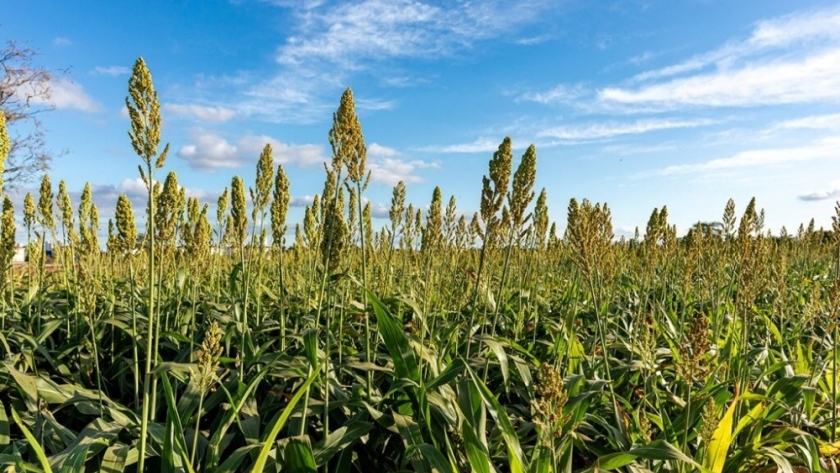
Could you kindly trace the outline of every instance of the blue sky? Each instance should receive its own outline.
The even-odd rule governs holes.
[[[253,183],[256,159],[266,141],[274,145],[275,159],[286,167],[296,204],[301,205],[324,185],[323,161],[329,159],[328,131],[343,88],[353,88],[374,180],[367,193],[377,214],[386,216],[392,187],[400,178],[407,183],[409,201],[427,206],[435,185],[456,198],[462,213],[476,212],[483,175],[493,151],[505,136],[513,138],[517,160],[529,143],[537,145],[537,189],[547,187],[551,215],[563,229],[570,197],[610,203],[616,235],[631,234],[635,225],[643,228],[653,208],[668,205],[670,219],[683,233],[693,222],[720,220],[727,199],[734,197],[739,215],[753,195],[766,211],[766,225],[776,232],[784,224],[790,231],[811,219],[828,228],[840,188],[840,3],[825,1],[603,1],[431,0],[171,1],[121,2],[28,0],[6,3],[0,25],[1,37],[25,42],[42,53],[36,60],[45,67],[71,70],[53,83],[55,111],[43,115],[49,148],[67,152],[53,163],[53,182],[63,179],[77,193],[89,180],[105,226],[119,192],[132,196],[139,217],[144,204],[124,108],[129,71],[137,56],[144,56],[161,97],[164,123],[163,139],[173,147],[164,171],[174,170],[189,193],[213,204],[235,173]],[[299,222],[303,208],[295,207],[289,218]]]

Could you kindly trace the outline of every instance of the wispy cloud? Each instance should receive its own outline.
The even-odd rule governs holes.
[[[516,40],[516,44],[527,46],[535,45],[544,43],[552,39],[552,35],[548,34],[544,34],[542,35],[532,36],[526,37]]]
[[[748,39],[730,42],[716,49],[670,66],[645,72],[634,77],[633,81],[644,85],[603,88],[597,92],[597,100],[603,106],[622,106],[647,110],[671,110],[682,107],[744,107],[796,103],[833,102],[840,101],[840,27],[840,6],[796,14],[757,23]]]
[[[57,37],[52,40],[53,45],[61,47],[71,46],[73,43],[69,38],[63,37]]]
[[[815,115],[789,120],[783,121],[772,126],[771,130],[788,129],[800,129],[823,130],[828,130],[833,131],[840,130],[840,113],[836,114]]]
[[[502,140],[481,137],[471,142],[461,143],[446,145],[437,145],[422,147],[419,151],[442,153],[452,153],[454,154],[463,153],[467,154],[472,153],[478,153],[493,152],[497,150]]]
[[[269,2],[289,10],[293,19],[292,34],[284,39],[278,48],[276,58],[279,68],[277,72],[241,93],[236,108],[240,113],[278,122],[307,123],[318,120],[330,112],[342,89],[357,74],[389,75],[404,60],[422,60],[435,61],[471,50],[481,41],[503,37],[512,37],[524,26],[540,22],[546,9],[557,8],[557,3],[549,0],[490,0],[479,2],[456,0],[451,2],[404,0],[356,0],[358,1]],[[360,97],[359,108],[370,110],[391,109],[396,103],[371,97]],[[382,82],[393,87],[407,87],[419,82],[397,76]]]
[[[534,102],[547,105],[549,104],[570,103],[577,101],[590,93],[583,84],[569,85],[560,84],[549,90],[541,92],[530,92],[522,94],[515,100],[518,102]]]
[[[625,123],[614,122],[598,123],[581,126],[563,126],[547,129],[538,133],[538,137],[549,137],[564,140],[587,140],[611,138],[617,136],[641,134],[661,130],[706,126],[719,122],[708,119],[682,120],[678,119],[648,119]]]
[[[111,66],[98,66],[94,68],[93,73],[103,75],[109,75],[115,77],[124,75],[128,75],[131,71],[128,67],[124,66],[117,66],[113,65]]]
[[[724,171],[741,170],[752,168],[762,168],[824,158],[835,158],[840,156],[840,138],[823,138],[810,145],[786,148],[773,148],[742,151],[730,157],[720,158],[698,163],[669,166],[636,174],[632,177],[637,179],[642,178],[705,174]]]
[[[164,104],[164,111],[174,115],[191,117],[200,121],[206,122],[217,123],[228,121],[236,116],[235,110],[229,108],[218,106],[204,106],[192,104]]]
[[[732,41],[714,50],[696,56],[677,64],[639,74],[634,79],[638,81],[668,77],[698,70],[714,65],[720,68],[727,68],[741,60],[768,50],[809,45],[821,42],[836,43],[840,38],[840,31],[837,27],[840,22],[840,8],[834,7],[828,9],[802,12],[760,22],[755,26],[749,38],[739,41]]]
[[[678,148],[678,143],[674,141],[668,141],[670,142],[652,145],[634,145],[620,144],[605,146],[601,149],[605,154],[620,155],[624,156],[629,155],[636,155],[645,154],[647,155],[659,153],[666,151],[672,151]]]
[[[296,66],[309,65],[318,60],[324,60],[348,69],[363,67],[360,62],[406,57],[415,58],[430,58],[453,54],[478,41],[512,32],[524,23],[534,22],[552,2],[515,0],[490,0],[483,2],[456,1],[444,4],[406,0],[364,0],[345,2],[323,2],[316,7],[305,7],[295,12],[300,20],[299,31],[282,45],[278,53],[278,62]]]
[[[241,137],[233,143],[229,141],[220,134],[202,129],[196,129],[192,131],[190,143],[182,146],[177,152],[177,156],[185,160],[194,170],[212,171],[222,168],[237,168],[255,162],[266,144],[272,144],[275,162],[307,167],[326,162],[323,147],[319,145],[307,144],[300,145],[283,143],[276,139],[268,136],[248,134]]]
[[[840,100],[840,48],[835,48],[798,59],[783,59],[760,63],[752,63],[736,69],[721,69],[711,73],[692,76],[637,88],[604,88],[597,93],[598,100],[604,104],[639,105],[668,110],[684,106],[727,106],[738,107]]]

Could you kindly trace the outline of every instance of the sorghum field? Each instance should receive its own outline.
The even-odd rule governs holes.
[[[544,192],[532,188],[538,167],[534,147],[515,160],[509,138],[502,141],[481,182],[481,213],[465,217],[437,188],[429,202],[407,204],[403,184],[394,187],[388,224],[376,231],[364,195],[367,184],[364,140],[349,89],[341,99],[328,137],[333,153],[322,191],[306,210],[304,222],[286,222],[291,186],[268,145],[258,160],[256,183],[234,178],[211,216],[207,204],[186,197],[174,173],[166,173],[159,106],[149,70],[140,59],[128,84],[129,133],[149,194],[148,209],[136,209],[121,195],[106,243],[98,241],[99,217],[88,186],[78,203],[72,203],[62,182],[55,195],[49,175],[43,178],[39,196],[28,195],[23,209],[14,209],[8,194],[3,205],[0,257],[0,461],[6,471],[81,471],[484,472],[622,471],[633,472],[777,472],[836,471],[840,444],[837,439],[840,204],[832,232],[801,227],[796,234],[769,235],[755,202],[727,204],[719,223],[698,225],[679,239],[665,209],[654,209],[642,238],[615,240],[608,205],[571,200],[563,235],[549,219]],[[12,266],[16,230],[27,238],[28,263]],[[48,259],[44,239],[63,243]],[[152,217],[138,232],[135,212]],[[0,146],[9,142],[0,121]]]

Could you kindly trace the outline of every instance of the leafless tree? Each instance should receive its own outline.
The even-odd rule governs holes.
[[[11,147],[4,173],[4,181],[13,187],[28,181],[49,169],[54,154],[48,150],[45,139],[46,130],[40,118],[41,114],[55,109],[50,100],[53,72],[36,64],[34,61],[38,54],[36,50],[12,40],[8,40],[4,47],[0,48],[0,110],[5,114],[11,140]]]

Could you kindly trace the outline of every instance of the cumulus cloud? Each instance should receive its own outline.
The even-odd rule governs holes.
[[[20,100],[36,104],[50,106],[60,110],[77,110],[90,113],[94,113],[102,111],[102,105],[86,93],[81,85],[68,79],[55,79],[46,83],[31,83],[17,89],[15,93]],[[44,90],[50,90],[47,97],[43,92]]]
[[[74,109],[90,113],[98,112],[102,110],[101,104],[88,95],[80,84],[67,80],[60,79],[52,83],[51,88],[51,96],[50,100],[57,109]]]
[[[324,154],[323,147],[319,145],[307,144],[300,145],[283,143],[276,139],[265,135],[247,134],[232,142],[216,132],[198,129],[191,133],[190,143],[182,146],[177,152],[177,156],[185,160],[195,170],[212,171],[222,168],[237,168],[256,161],[266,144],[272,145],[275,161],[284,164],[291,164],[301,166],[313,166],[326,161]]]
[[[311,205],[314,201],[314,196],[308,195],[300,196],[294,197],[290,200],[289,205],[291,207],[305,207]]]
[[[371,173],[371,180],[390,186],[395,186],[400,180],[407,184],[423,182],[423,178],[416,174],[419,170],[438,167],[440,163],[408,158],[395,149],[372,142],[367,148],[368,161],[367,166]]]

